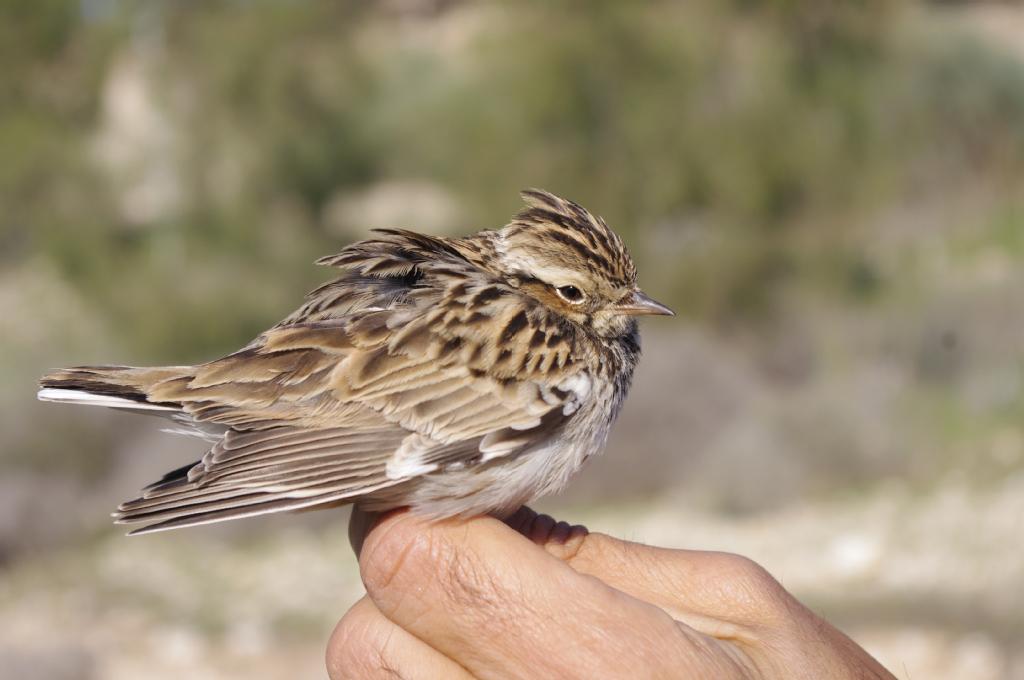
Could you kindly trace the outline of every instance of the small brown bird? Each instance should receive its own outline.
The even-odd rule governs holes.
[[[524,191],[526,206],[506,227],[461,238],[440,238],[397,229],[378,230],[375,238],[355,243],[317,263],[344,269],[340,277],[313,291],[297,311],[234,354],[196,366],[155,367],[87,366],[55,371],[42,378],[39,399],[110,407],[165,416],[176,423],[171,431],[200,436],[214,444],[200,461],[170,472],[121,506],[115,516],[117,523],[147,523],[136,534],[274,512],[354,502],[371,511],[407,506],[432,517],[511,512],[540,495],[560,490],[589,456],[600,451],[626,395],[640,351],[636,315],[672,315],[671,311],[636,288],[636,269],[621,239],[600,219],[577,204],[540,190]]]

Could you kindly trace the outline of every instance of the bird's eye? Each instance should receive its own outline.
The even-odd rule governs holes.
[[[556,288],[556,291],[562,299],[571,304],[578,304],[584,301],[584,294],[575,286],[568,285]]]

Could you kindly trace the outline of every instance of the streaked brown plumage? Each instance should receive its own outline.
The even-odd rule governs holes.
[[[637,290],[635,268],[621,239],[602,221],[576,204],[539,190],[524,191],[526,206],[505,228],[450,240],[390,228],[318,262],[344,270],[338,278],[313,291],[297,311],[239,351],[203,365],[154,368],[80,367],[56,371],[41,379],[40,399],[108,406],[166,416],[176,422],[175,431],[201,436],[214,444],[201,461],[172,472],[118,508],[117,522],[146,524],[139,533],[279,511],[352,501],[375,510],[409,505],[434,517],[512,511],[535,497],[561,488],[587,457],[600,450],[627,391],[640,348],[635,315],[672,313]]]

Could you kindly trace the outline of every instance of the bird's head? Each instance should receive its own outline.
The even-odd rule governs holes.
[[[521,193],[527,205],[498,233],[497,248],[502,274],[509,282],[554,311],[604,337],[618,337],[632,333],[636,326],[635,317],[641,315],[674,315],[670,309],[647,296],[638,288],[636,268],[621,238],[609,228],[602,218],[595,216],[579,205],[544,191],[532,189]]]

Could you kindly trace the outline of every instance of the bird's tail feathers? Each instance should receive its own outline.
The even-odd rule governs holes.
[[[169,379],[174,379],[186,374],[187,367],[140,368],[120,366],[80,366],[53,371],[41,378],[38,399],[45,401],[100,406],[141,411],[180,411],[180,404],[150,401],[148,395],[152,386]]]

